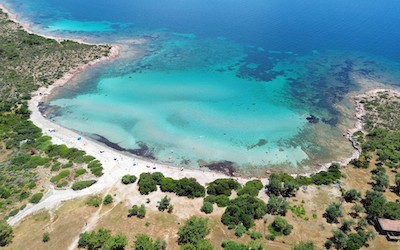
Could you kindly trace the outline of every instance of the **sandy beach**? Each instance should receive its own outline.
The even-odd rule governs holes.
[[[46,194],[40,203],[34,205],[29,203],[26,208],[7,221],[12,225],[16,224],[25,217],[34,212],[44,209],[51,209],[57,207],[61,202],[87,195],[99,193],[114,186],[116,183],[120,182],[122,176],[126,174],[132,174],[138,176],[144,172],[161,172],[166,176],[177,179],[185,177],[191,177],[197,179],[198,182],[203,185],[219,178],[227,178],[227,175],[207,170],[183,169],[138,158],[120,151],[115,150],[75,132],[65,128],[43,117],[38,108],[39,104],[47,99],[55,89],[65,85],[78,74],[90,67],[96,64],[109,60],[115,60],[120,54],[121,49],[118,45],[113,45],[109,56],[98,59],[87,64],[82,64],[67,73],[53,84],[46,88],[42,87],[32,94],[32,98],[29,102],[29,108],[32,113],[30,118],[34,124],[43,130],[43,134],[51,136],[54,144],[62,144],[82,150],[93,156],[101,162],[104,168],[104,175],[98,179],[97,183],[90,187],[81,191],[65,190],[55,190],[50,184]],[[352,135],[363,128],[362,118],[365,112],[362,104],[358,96],[354,98],[356,107],[355,112],[357,123],[354,128],[348,129],[344,136],[352,142],[355,149],[351,157],[334,161],[346,166],[350,160],[358,157],[361,151],[352,140]],[[30,25],[19,22],[17,16],[6,9],[5,6],[0,4],[0,8],[9,15],[10,19],[18,23],[27,31],[32,33]],[[327,169],[332,163],[323,164],[317,171],[304,175],[309,175]],[[363,95],[369,95],[386,90],[384,89],[374,89]],[[237,178],[240,183],[245,183],[250,178]],[[260,180],[265,184],[268,182],[267,177]],[[59,41],[64,40],[59,38],[46,36]],[[77,140],[78,136],[83,139]],[[265,196],[262,191],[260,195]],[[78,43],[83,41],[76,40]]]

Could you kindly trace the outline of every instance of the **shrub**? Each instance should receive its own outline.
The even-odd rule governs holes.
[[[101,203],[101,201],[99,197],[97,196],[92,196],[87,198],[85,204],[86,202],[86,205],[95,207],[99,207]]]
[[[293,228],[293,226],[288,223],[284,218],[277,216],[274,220],[270,225],[269,228],[272,234],[277,235],[275,236],[284,235],[289,235],[291,232]]]
[[[246,226],[245,228],[243,225],[238,225],[235,230],[235,234],[237,237],[241,237],[243,234],[247,232]]]
[[[208,185],[207,190],[207,194],[212,195],[223,195],[230,196],[231,194],[231,190],[236,190],[242,186],[236,181],[236,180],[228,178],[224,178],[226,179],[219,179],[215,180]]]
[[[254,240],[262,238],[262,233],[257,231],[249,231],[248,234],[251,238],[252,239]]]
[[[248,181],[242,189],[238,191],[238,196],[246,194],[253,196],[257,196],[259,192],[263,187],[263,185],[261,181],[259,180],[250,180],[252,181]]]
[[[190,243],[195,244],[200,241],[204,239],[204,237],[208,235],[210,231],[208,227],[208,220],[203,218],[199,218],[195,216],[193,216],[187,220],[183,226],[179,228],[178,235],[179,236],[178,240],[178,244],[181,244],[179,245]]]
[[[133,205],[132,208],[128,210],[128,217],[137,216],[139,218],[144,218],[146,214],[146,209],[144,205],[142,204],[140,207],[136,205]]]
[[[276,215],[280,215],[285,216],[289,207],[288,203],[283,197],[279,197],[274,195],[271,195],[267,205],[267,212],[270,214]]]
[[[97,160],[94,160],[90,162],[87,167],[91,170],[91,173],[98,177],[102,176],[103,174],[103,168],[101,162]]]
[[[202,206],[200,210],[203,212],[207,214],[209,214],[213,212],[213,204],[209,202],[205,201],[204,201]]]
[[[166,196],[165,197],[161,199],[158,203],[159,203],[158,208],[159,211],[163,211],[167,209],[169,207],[170,203],[170,201],[171,199]]]
[[[218,207],[226,207],[229,203],[230,202],[229,197],[228,197],[224,195],[219,195],[215,197],[215,203],[216,203]]]
[[[96,183],[96,180],[85,180],[83,181],[79,181],[74,183],[71,188],[75,191],[84,189],[89,187]]]
[[[78,169],[75,171],[75,178],[76,178],[86,173],[87,172],[86,169],[82,168]]]
[[[122,183],[126,185],[135,183],[137,179],[138,178],[134,175],[132,175],[126,174],[128,175],[124,175],[121,180]]]
[[[175,193],[176,191],[176,180],[173,179],[168,177],[163,177],[165,178],[162,178],[160,186],[161,191],[166,192],[170,192]]]
[[[70,173],[70,170],[64,170],[62,171],[57,175],[51,178],[50,181],[56,184],[62,179],[70,175],[71,171]]]
[[[43,193],[37,193],[33,195],[29,201],[31,203],[35,204],[39,203],[43,196]]]
[[[104,249],[117,250],[124,249],[128,243],[126,236],[122,234],[118,234],[114,236],[110,233],[112,231],[102,228],[95,232],[90,232],[92,233],[86,232],[79,234],[78,246],[79,248],[94,249]]]
[[[258,219],[265,215],[267,211],[266,204],[261,200],[257,198],[247,194],[239,196],[235,199],[231,201],[221,218],[221,221],[223,224],[233,228],[241,224],[247,228],[247,229],[254,225],[254,219]]]
[[[113,202],[113,197],[109,194],[107,195],[106,195],[103,201],[103,204],[106,205],[107,205]]]
[[[150,173],[142,173],[140,176],[139,182],[138,183],[139,187],[139,191],[142,195],[146,195],[152,192],[157,190],[157,181],[154,180],[152,174]]]
[[[6,246],[10,244],[11,243],[14,236],[12,228],[5,220],[0,220],[0,246]]]
[[[326,210],[325,214],[324,214],[326,218],[328,223],[337,223],[339,217],[343,217],[343,213],[341,208],[341,204],[340,203],[332,202],[332,204],[331,202]]]
[[[50,236],[48,232],[45,232],[43,235],[42,240],[44,243],[48,242],[50,240]]]
[[[205,195],[205,188],[197,182],[197,180],[193,178],[183,178],[177,181],[176,182],[176,195],[181,196],[185,196],[189,198],[202,197],[206,196]]]
[[[165,250],[166,248],[166,242],[159,239],[158,239],[155,241],[152,240],[148,235],[144,234],[138,234],[137,236],[136,234],[136,239],[134,243],[134,249],[137,250]]]
[[[343,196],[344,198],[347,202],[352,202],[361,198],[361,193],[355,189],[351,189],[347,191],[346,191]]]

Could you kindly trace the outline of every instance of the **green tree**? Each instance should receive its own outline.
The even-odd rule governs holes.
[[[351,231],[351,227],[355,224],[355,221],[351,219],[347,219],[343,220],[343,223],[341,227],[341,230],[346,233],[347,232]]]
[[[131,184],[135,182],[136,182],[137,178],[135,175],[131,175],[127,174],[128,175],[124,175],[121,180],[122,183],[126,185]]]
[[[213,204],[209,202],[205,201],[204,200],[202,207],[201,206],[201,211],[207,214],[209,214],[213,212]]]
[[[346,201],[348,202],[352,202],[360,199],[361,197],[361,193],[355,189],[351,189],[347,191],[346,191],[343,196]]]
[[[278,215],[285,216],[289,207],[288,203],[283,197],[279,197],[274,195],[271,195],[267,205],[267,213],[275,215]]]
[[[168,209],[168,208],[170,204],[170,200],[172,200],[168,197],[166,196],[162,198],[158,203],[159,203],[158,208],[158,210],[163,212],[164,210]]]
[[[90,232],[85,232],[80,234],[78,242],[78,248],[85,248],[90,250],[95,249],[123,250],[127,244],[127,240],[126,236],[122,234],[118,234],[114,236],[112,235],[110,230],[102,228],[97,231]]]
[[[271,224],[270,226],[273,230],[274,231],[279,234],[288,235],[290,234],[293,228],[293,226],[288,223],[285,219],[279,216],[277,216]]]
[[[354,204],[351,208],[353,211],[353,215],[351,216],[356,217],[360,216],[359,215],[359,213],[361,213],[365,212],[365,211],[364,207],[358,204]]]
[[[113,202],[113,197],[109,194],[107,195],[106,195],[103,201],[103,204],[106,205],[107,205]]]
[[[162,250],[166,249],[166,245],[165,241],[160,241],[162,240],[158,239],[155,241],[151,239],[148,235],[144,234],[138,234],[137,236],[136,234],[136,239],[133,246],[135,250]]]
[[[345,249],[347,245],[348,239],[348,237],[343,231],[339,230],[334,230],[332,231],[333,235],[331,239],[331,240],[338,250],[339,249]]]
[[[39,203],[39,202],[42,198],[43,197],[43,193],[37,193],[33,195],[29,201],[31,203],[35,204]]]
[[[0,246],[5,246],[11,243],[14,236],[12,228],[5,220],[0,220]]]
[[[195,244],[209,234],[210,230],[208,226],[208,220],[204,218],[200,218],[195,216],[193,216],[187,220],[183,226],[179,228],[178,234],[179,238],[178,239],[178,243],[181,245],[189,243]]]
[[[139,218],[144,218],[146,214],[146,209],[144,205],[142,204],[140,207],[136,205],[133,205],[132,208],[128,210],[128,217],[135,216],[137,216]]]
[[[246,226],[245,228],[243,225],[238,225],[235,230],[235,234],[237,237],[241,237],[243,234],[247,232]]]
[[[142,173],[140,176],[139,183],[138,181],[139,190],[140,194],[145,195],[146,195],[157,190],[157,186],[158,182],[157,181],[153,179],[153,177],[151,173]],[[158,175],[155,176],[158,177]]]
[[[43,235],[42,240],[44,243],[48,242],[50,240],[50,236],[48,232],[45,232]]]
[[[341,204],[336,202],[331,202],[326,210],[325,214],[324,214],[329,224],[330,223],[337,223],[339,217],[343,217],[343,212],[341,206]]]

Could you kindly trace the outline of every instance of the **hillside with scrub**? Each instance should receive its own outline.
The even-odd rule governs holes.
[[[61,145],[55,145],[51,143],[51,137],[43,136],[41,130],[29,120],[30,112],[27,106],[27,102],[31,97],[32,93],[40,87],[50,85],[72,69],[89,62],[107,56],[110,52],[110,46],[86,45],[71,41],[58,41],[25,32],[18,24],[8,19],[6,13],[0,12],[0,218],[4,219],[17,213],[29,203],[38,203],[46,192],[45,187],[51,185],[60,188],[68,187],[74,182],[83,178],[95,178],[101,175],[101,164],[97,162],[93,158],[82,151]]]

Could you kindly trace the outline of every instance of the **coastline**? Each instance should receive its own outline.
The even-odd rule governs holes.
[[[15,216],[7,221],[12,225],[17,223],[26,216],[42,209],[50,209],[55,207],[63,201],[101,192],[113,186],[120,181],[122,176],[126,174],[133,174],[137,176],[144,172],[161,172],[166,176],[178,179],[186,177],[195,178],[202,185],[219,178],[236,178],[241,184],[253,178],[233,177],[224,174],[204,169],[180,169],[176,167],[139,158],[111,148],[97,141],[90,139],[75,132],[65,128],[43,117],[38,108],[38,104],[46,100],[56,89],[69,83],[76,75],[98,63],[117,58],[120,55],[121,47],[113,44],[109,55],[85,64],[80,65],[68,72],[48,87],[42,87],[33,93],[31,99],[28,103],[29,109],[32,113],[30,119],[34,124],[43,130],[43,134],[52,137],[52,142],[56,144],[65,144],[69,147],[73,147],[87,152],[87,154],[92,155],[102,163],[104,168],[104,175],[98,179],[98,182],[89,188],[80,191],[64,190],[56,190],[50,187],[48,192],[40,203],[36,205],[29,204],[25,209],[21,211]],[[328,163],[319,165],[317,170],[303,174],[294,174],[308,176],[327,169],[333,162],[337,162],[342,165],[346,165],[353,159],[359,157],[361,151],[352,137],[355,132],[362,130],[363,124],[362,118],[365,113],[364,107],[360,101],[362,96],[367,95],[375,94],[381,91],[391,91],[388,89],[377,88],[351,97],[355,104],[355,116],[357,120],[355,127],[348,129],[344,135],[353,145],[355,149],[350,157],[341,159]],[[25,24],[20,22],[15,14],[11,13],[2,3],[0,7],[9,17],[9,19],[19,24],[25,30],[30,33],[34,34],[29,24]],[[65,39],[38,34],[41,36],[59,41],[63,41]],[[91,44],[78,39],[70,39],[80,43]],[[269,178],[258,178],[265,184]],[[55,129],[55,132],[49,132],[50,128]],[[77,140],[78,137],[82,137],[82,140]],[[134,161],[137,165],[133,166]],[[265,194],[259,194],[265,197]]]

